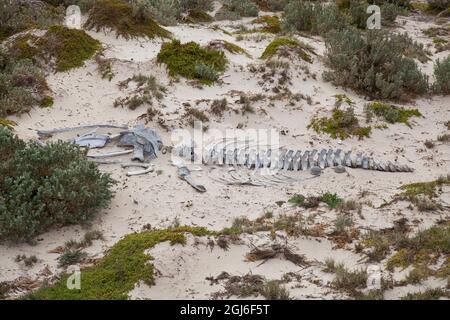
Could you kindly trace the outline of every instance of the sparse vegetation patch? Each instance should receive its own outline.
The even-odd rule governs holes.
[[[368,122],[371,122],[374,116],[382,119],[387,122],[392,124],[397,123],[403,123],[410,127],[409,118],[414,117],[421,117],[422,115],[418,109],[409,109],[379,102],[373,102],[366,105],[365,108],[366,118]]]
[[[359,125],[359,121],[354,114],[354,110],[352,107],[348,107],[345,111],[338,108],[334,108],[332,112],[332,116],[329,118],[325,117],[319,118],[313,118],[311,122],[308,126],[308,128],[312,128],[314,130],[318,133],[326,133],[330,135],[333,139],[339,138],[344,139],[354,136],[358,137],[359,139],[363,139],[365,137],[370,137],[371,131],[371,127],[362,127]]]

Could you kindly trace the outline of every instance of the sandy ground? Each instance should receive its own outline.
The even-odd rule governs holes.
[[[120,182],[110,206],[93,222],[91,229],[103,231],[105,241],[97,241],[87,251],[92,258],[98,258],[125,234],[141,230],[146,223],[157,228],[167,227],[177,218],[181,224],[203,226],[215,231],[230,226],[234,218],[244,216],[254,220],[269,209],[275,216],[297,210],[284,203],[280,208],[275,202],[286,201],[294,194],[314,195],[329,191],[347,199],[358,199],[365,193],[364,201],[370,201],[376,207],[393,198],[401,185],[410,182],[429,181],[449,172],[450,149],[448,144],[439,144],[433,149],[425,149],[424,142],[446,132],[444,122],[450,120],[450,97],[435,96],[417,99],[403,106],[418,108],[424,117],[412,119],[412,129],[402,124],[391,125],[385,130],[374,130],[371,137],[361,141],[354,139],[339,141],[306,129],[313,115],[324,114],[334,107],[334,95],[344,93],[354,101],[356,114],[362,115],[365,101],[363,96],[323,81],[321,75],[324,67],[321,56],[325,49],[321,39],[297,37],[315,48],[318,55],[309,67],[309,76],[300,68],[306,62],[294,61],[290,91],[312,97],[312,105],[303,100],[292,105],[286,100],[277,100],[270,106],[267,100],[254,103],[255,113],[242,116],[230,110],[221,118],[210,114],[209,128],[236,128],[240,123],[245,128],[274,128],[281,132],[281,144],[294,149],[335,148],[365,152],[383,160],[397,160],[414,168],[414,173],[389,173],[349,169],[347,174],[340,175],[327,168],[319,178],[304,180],[310,173],[298,172],[290,174],[303,180],[294,184],[270,187],[227,186],[211,179],[207,166],[193,173],[194,179],[208,188],[205,194],[197,193],[178,177],[168,155],[163,155],[154,161],[155,172],[143,176],[129,177],[119,165],[102,165],[101,169],[108,172]],[[105,44],[105,57],[114,59],[113,70],[116,75],[111,81],[100,79],[95,61],[88,61],[85,66],[66,73],[49,74],[47,78],[56,100],[51,109],[34,109],[27,115],[13,119],[19,123],[16,131],[23,139],[37,139],[36,130],[104,123],[131,126],[143,122],[136,119],[147,110],[143,106],[134,111],[113,107],[114,99],[125,96],[127,92],[118,88],[118,83],[137,73],[155,75],[168,89],[167,95],[158,107],[168,125],[175,129],[183,126],[183,102],[196,106],[196,100],[227,98],[231,109],[239,109],[234,92],[271,94],[271,84],[262,82],[260,76],[249,71],[249,64],[265,64],[258,58],[274,36],[247,36],[241,41],[209,26],[180,25],[168,28],[181,42],[194,41],[205,44],[216,38],[234,42],[246,49],[252,57],[226,53],[231,62],[222,78],[223,84],[198,89],[182,78],[178,83],[170,79],[164,67],[155,62],[162,40],[118,40],[112,32],[88,33]],[[225,271],[233,275],[260,274],[269,279],[279,279],[287,272],[298,273],[301,280],[287,284],[293,297],[318,299],[345,298],[342,294],[331,289],[329,284],[334,277],[321,271],[324,260],[330,256],[352,268],[367,267],[359,261],[363,256],[346,249],[337,249],[328,239],[303,237],[288,240],[296,253],[303,254],[316,264],[304,270],[284,259],[274,259],[262,264],[245,261],[244,256],[253,242],[270,243],[268,234],[244,235],[241,244],[233,244],[228,251],[207,248],[205,238],[194,240],[191,236],[186,246],[173,246],[163,243],[150,250],[158,272],[155,287],[138,284],[129,297],[139,299],[209,299],[213,293],[223,289],[221,284],[211,285],[205,278]],[[80,239],[88,229],[75,226],[51,231],[38,237],[37,244],[0,245],[0,282],[27,277],[41,281],[64,270],[57,267],[58,254],[47,252],[70,239]],[[355,214],[355,225],[362,229],[377,229],[392,226],[392,222],[404,216],[415,223],[417,228],[427,227],[442,219],[449,219],[449,211],[422,213],[408,207],[406,202],[380,209],[363,206],[363,219]],[[399,19],[399,30],[430,47],[431,40],[420,32],[434,24],[415,16]],[[303,216],[315,214],[315,223],[332,227],[337,212],[321,207],[314,212],[304,211]],[[421,285],[397,288],[386,292],[386,298],[395,298],[426,287],[442,285],[438,280],[431,279]],[[13,261],[18,254],[35,255],[40,259],[31,269]],[[171,144],[171,135],[154,121],[146,125],[156,129],[167,146]],[[449,53],[433,54],[433,60],[420,66],[427,74],[432,75],[433,61]],[[233,26],[250,22],[245,21],[213,23],[226,30],[233,31]],[[450,205],[450,190],[446,189],[440,200]],[[206,104],[199,103],[198,109],[206,108]],[[118,159],[125,161],[129,158],[125,156]]]

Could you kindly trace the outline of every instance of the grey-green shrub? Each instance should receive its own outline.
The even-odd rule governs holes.
[[[289,1],[290,0],[254,0],[254,2],[258,5],[261,10],[266,10],[275,12],[278,11],[282,11]]]
[[[441,61],[438,59],[435,64],[434,67],[434,71],[435,81],[433,85],[433,88],[435,92],[445,94],[445,95],[450,94],[450,55],[449,55]]]
[[[184,12],[191,10],[209,11],[213,10],[213,5],[214,1],[212,0],[179,0],[181,9]]]
[[[61,142],[53,143],[43,147],[35,143],[25,143],[6,129],[0,126],[0,241],[26,241],[54,227],[87,222],[91,220],[99,211],[107,206],[113,195],[111,188],[114,182],[108,174],[101,173],[95,164],[85,159],[86,152],[72,144]]]
[[[45,95],[49,90],[44,76],[41,70],[33,64],[31,60],[23,59],[15,60],[11,55],[4,50],[0,48],[0,118],[13,114],[21,114],[29,111],[34,106],[41,105],[49,97]]]
[[[132,4],[134,13],[135,15],[139,15],[143,17],[150,16],[154,19],[159,23],[166,26],[175,25],[177,24],[177,22],[181,15],[181,9],[179,0],[127,0]]]
[[[79,6],[81,11],[83,12],[87,12],[93,5],[96,0],[42,0],[45,2],[54,6],[62,6],[66,7],[70,5],[75,5]]]
[[[428,3],[430,8],[436,10],[444,10],[448,8],[450,8],[450,0],[427,0]]]
[[[326,37],[326,53],[327,65],[332,69],[323,73],[324,79],[331,81],[335,84],[355,89],[377,99],[396,99],[407,100],[412,95],[419,95],[425,93],[428,88],[428,78],[419,69],[415,61],[404,56],[404,47],[388,32],[381,30],[370,30],[364,33],[355,29],[347,29],[342,31],[332,32]]]
[[[349,25],[350,21],[348,16],[341,13],[335,4],[325,5],[318,3],[307,2],[300,0],[291,0],[285,9],[284,29],[291,31],[310,32],[314,34],[318,34],[322,35],[325,34],[331,30],[341,30]]]
[[[243,17],[254,17],[258,16],[259,9],[257,5],[249,0],[224,0],[222,8],[217,12],[215,18],[218,20],[235,20],[239,19]]]
[[[59,22],[62,21],[64,13],[63,10],[50,6],[43,2],[35,2],[33,3],[27,0],[18,0],[10,1],[0,0],[0,41],[12,35],[33,27],[46,27]]]

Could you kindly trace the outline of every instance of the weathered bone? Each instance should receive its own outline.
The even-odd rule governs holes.
[[[414,170],[406,165],[397,164],[390,162],[381,162],[375,161],[372,157],[359,153],[352,155],[351,151],[345,152],[340,149],[335,150],[331,149],[321,149],[319,152],[317,149],[302,151],[289,150],[283,149],[279,150],[271,149],[265,150],[258,153],[255,149],[247,148],[228,150],[222,147],[214,147],[205,151],[202,157],[203,163],[209,165],[218,165],[239,166],[246,167],[250,169],[266,168],[293,171],[304,171],[309,170],[313,167],[318,167],[322,169],[329,167],[343,166],[353,168],[360,168],[368,170],[374,170],[390,172],[411,172]],[[195,153],[193,146],[183,146],[177,149],[180,156],[192,159],[201,157]]]

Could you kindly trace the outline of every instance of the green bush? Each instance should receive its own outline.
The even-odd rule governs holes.
[[[40,69],[33,65],[32,61],[25,59],[14,59],[9,53],[0,48],[0,118],[8,115],[17,114],[19,115],[29,111],[33,106],[44,105],[48,99],[49,89],[44,76]]]
[[[319,3],[313,3],[300,0],[293,0],[286,6],[285,11],[284,28],[289,31],[309,32],[315,34],[323,35],[332,30],[341,30],[348,26],[350,22],[349,17],[341,13],[335,4],[326,5]]]
[[[354,113],[354,109],[352,107],[348,107],[345,111],[338,108],[334,108],[332,112],[332,116],[330,118],[324,117],[320,118],[314,117],[308,127],[311,128],[318,133],[326,133],[330,135],[333,139],[339,138],[344,139],[354,136],[358,137],[359,139],[363,139],[365,137],[370,137],[371,131],[371,127],[360,127],[359,122]]]
[[[87,12],[94,4],[96,0],[42,0],[45,2],[56,7],[59,6],[67,7],[71,5],[75,5],[79,6],[81,11],[83,12]]]
[[[165,63],[171,76],[179,75],[189,79],[196,79],[205,84],[211,84],[216,80],[217,76],[225,71],[228,61],[223,52],[212,49],[202,48],[196,42],[191,42],[184,44],[177,40],[173,40],[172,42],[164,43],[157,57],[157,61],[160,63]]]
[[[18,59],[28,59],[32,60],[41,66],[54,64],[53,68],[60,73],[75,68],[83,66],[84,62],[92,57],[101,47],[100,42],[92,38],[84,30],[71,29],[61,26],[56,25],[49,28],[45,34],[41,37],[34,36],[29,34],[19,37],[12,42],[9,48],[11,55]]]
[[[249,0],[225,0],[223,5],[221,9],[217,12],[215,18],[218,20],[235,20],[239,19],[243,17],[254,17],[258,16],[258,6],[254,3]]]
[[[191,10],[202,11],[209,11],[213,10],[214,6],[213,5],[214,1],[212,0],[179,0],[181,9],[183,12],[187,12]]]
[[[427,0],[428,4],[430,9],[440,11],[450,8],[450,0]]]
[[[134,7],[131,4],[121,0],[98,0],[94,5],[89,12],[89,16],[84,26],[89,30],[94,29],[97,31],[104,29],[112,29],[116,31],[117,36],[121,36],[127,39],[138,37],[144,37],[153,38],[158,37],[167,38],[171,38],[171,33],[157,24],[151,17],[151,13],[147,11],[145,7]]]
[[[282,11],[289,1],[290,0],[254,0],[254,1],[258,6],[260,10],[267,11],[275,12],[278,11]]]
[[[17,241],[30,240],[34,237],[54,227],[87,222],[93,218],[100,210],[106,207],[113,195],[110,189],[114,182],[108,174],[101,173],[95,164],[86,160],[86,152],[72,144],[60,142],[43,147],[35,143],[25,143],[6,129],[0,126],[0,241]]]
[[[154,267],[152,263],[153,258],[145,252],[158,244],[167,241],[172,245],[179,244],[184,245],[187,240],[184,233],[190,233],[196,236],[211,236],[215,234],[201,227],[192,227],[182,226],[176,228],[157,230],[144,231],[140,233],[132,233],[127,235],[121,239],[108,250],[103,258],[93,265],[82,269],[82,290],[71,290],[67,288],[67,280],[71,274],[63,274],[61,278],[51,285],[45,286],[30,294],[24,297],[25,299],[46,300],[112,300],[127,299],[130,291],[135,287],[136,283],[141,281],[150,286],[154,284]]]
[[[64,14],[63,10],[57,9],[44,3],[35,2],[33,3],[29,1],[23,0],[8,1],[2,0],[0,3],[0,41],[1,41],[10,36],[28,29],[37,27],[44,28],[62,21]]]
[[[270,58],[276,54],[280,47],[289,47],[297,53],[299,58],[303,60],[311,63],[312,59],[310,53],[315,53],[312,47],[302,42],[295,39],[289,38],[277,38],[270,43],[266,48],[261,57],[262,59],[266,59]]]
[[[407,109],[402,107],[398,107],[376,101],[366,105],[365,108],[366,117],[368,122],[372,121],[373,116],[380,118],[387,122],[392,124],[397,123],[403,123],[410,127],[409,118],[413,117],[418,117],[422,116],[418,109]]]
[[[151,17],[159,23],[166,26],[176,25],[178,20],[181,16],[181,11],[180,4],[178,0],[128,0],[133,7],[133,12],[135,16],[142,17],[145,19],[145,17]]]
[[[438,59],[435,64],[434,67],[434,71],[435,81],[433,85],[434,91],[438,93],[446,94],[450,94],[450,55],[449,55],[441,61]]]
[[[428,78],[419,69],[415,61],[410,58],[405,57],[405,45],[398,41],[398,38],[383,30],[370,30],[365,33],[352,29],[348,29],[338,32],[332,32],[326,38],[326,58],[328,66],[333,70],[323,73],[325,80],[331,81],[335,84],[351,88],[363,92],[371,97],[380,99],[396,99],[407,100],[413,95],[419,95],[425,93],[428,88]]]

